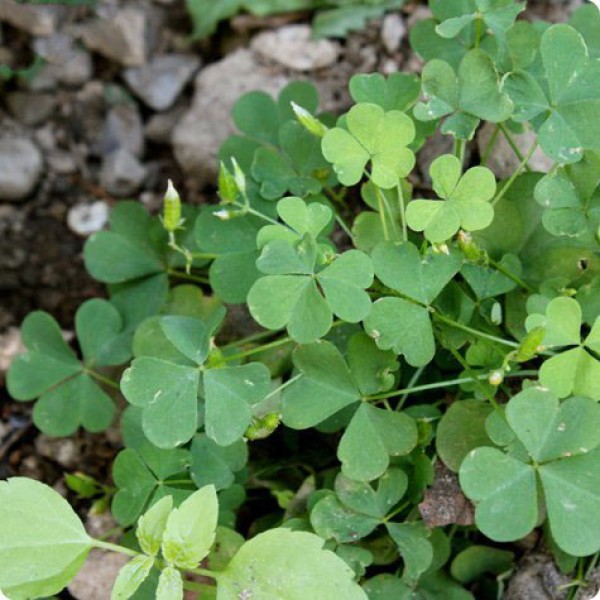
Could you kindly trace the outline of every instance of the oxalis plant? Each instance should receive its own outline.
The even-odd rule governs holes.
[[[112,598],[182,599],[183,589],[220,600],[499,598],[520,554],[511,543],[531,534],[571,579],[564,593],[572,599],[598,561],[600,544],[600,12],[591,4],[577,10],[568,24],[551,25],[519,18],[526,6],[509,0],[430,0],[432,16],[413,27],[410,43],[425,62],[423,74],[357,75],[349,83],[354,105],[339,118],[319,113],[317,92],[308,82],[292,83],[275,99],[259,91],[240,98],[232,113],[238,131],[220,148],[219,205],[186,206],[169,184],[163,214],[152,218],[138,202],[122,202],[113,209],[109,229],[92,235],[83,252],[89,274],[108,285],[108,299],[84,302],[75,319],[77,346],[65,342],[56,321],[41,311],[27,317],[21,330],[27,352],[15,360],[8,374],[8,390],[18,401],[34,401],[33,422],[48,435],[65,436],[79,430],[102,431],[116,419],[116,406],[128,405],[119,417],[124,447],[114,462],[112,513],[125,533],[119,544],[90,538],[66,500],[46,485],[18,477],[0,484],[0,587],[10,599],[45,597],[59,592],[77,572],[92,547],[131,556],[116,580]],[[425,181],[414,176],[416,152],[435,131],[454,138],[454,152],[435,157]],[[520,163],[510,178],[499,182],[486,164],[504,137]],[[483,122],[492,123],[493,133],[484,151],[465,152]],[[248,337],[236,338],[233,316],[241,313],[258,325]],[[529,161],[539,147],[554,163],[548,173],[535,172]],[[532,144],[523,151],[516,135],[527,132]]]

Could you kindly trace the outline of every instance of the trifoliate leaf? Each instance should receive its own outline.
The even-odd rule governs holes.
[[[467,548],[456,555],[451,565],[451,573],[454,578],[464,584],[468,584],[478,579],[486,573],[490,573],[494,575],[499,575],[510,570],[514,560],[514,555],[512,552],[486,546],[474,545]]]
[[[415,139],[415,128],[411,119],[402,112],[395,110],[387,112],[377,104],[358,103],[346,115],[346,129],[339,127],[328,130],[322,141],[322,151],[326,159],[331,162],[340,182],[347,186],[354,185],[362,179],[365,168],[370,161],[371,167],[371,177],[374,183],[385,190],[397,186],[400,179],[408,176],[415,163],[414,153],[406,147]]]
[[[582,37],[572,26],[562,24],[549,27],[543,34],[540,49],[544,73],[539,80],[528,71],[516,71],[506,78],[505,87],[515,105],[514,120],[519,121],[535,121],[540,145],[546,154],[559,163],[574,163],[581,159],[585,150],[600,151],[600,125],[595,116],[600,108],[600,63],[590,57],[588,49]]]
[[[173,500],[171,496],[166,496],[157,502],[143,515],[139,518],[136,531],[136,536],[143,551],[150,556],[156,556],[160,548],[167,520],[173,508]]]
[[[228,446],[241,439],[252,421],[252,407],[261,402],[269,392],[271,379],[269,370],[263,363],[251,363],[246,365],[208,370],[204,376],[205,410],[205,426],[207,435],[221,446]]]
[[[510,118],[513,111],[513,103],[503,90],[493,61],[486,53],[476,48],[468,52],[462,60],[456,74],[452,66],[442,60],[431,60],[424,68],[422,78],[422,86],[426,101],[417,105],[414,112],[417,120],[428,121],[451,115],[442,126],[442,133],[452,134],[456,139],[468,140],[472,138],[480,119],[495,122],[501,122]]]
[[[216,600],[239,600],[241,594],[281,600],[303,600],[307,598],[318,598],[322,600],[338,600],[341,596],[347,600],[367,600],[366,594],[354,581],[354,574],[344,561],[328,550],[323,550],[324,539],[313,534],[285,529],[273,529],[260,534],[245,543],[227,567],[220,575]],[[310,579],[306,577],[306,573],[311,573]]]
[[[11,598],[20,599],[51,596],[60,592],[70,582],[84,562],[92,544],[79,518],[64,498],[53,489],[34,480],[23,478],[12,478],[0,483],[0,561],[2,565],[0,572],[0,589]],[[35,564],[35,569],[27,567]]]
[[[389,466],[390,457],[399,456],[407,454],[416,447],[418,434],[415,421],[405,413],[392,412],[374,407],[367,403],[362,403],[356,412],[343,435],[338,447],[337,455],[342,463],[342,472],[346,477],[359,481],[370,481],[383,475]]]
[[[569,22],[583,37],[589,50],[591,58],[600,58],[600,9],[590,4],[587,4],[580,7],[573,12]]]
[[[248,455],[247,444],[240,440],[228,446],[219,446],[205,434],[201,433],[195,436],[193,440],[190,453],[191,461],[190,469],[191,477],[199,488],[208,485],[214,485],[217,490],[228,489],[234,482],[235,474],[246,466]]]
[[[397,72],[384,77],[381,73],[361,74],[354,75],[350,80],[349,88],[352,99],[357,103],[369,103],[378,105],[386,111],[395,110],[405,112],[417,102],[420,92],[420,82],[417,75]]]
[[[331,342],[320,341],[312,344],[298,347],[293,354],[294,364],[303,376],[287,387],[283,392],[282,403],[283,423],[295,429],[305,429],[317,425],[340,410],[357,402],[361,396],[347,365],[338,349]]]
[[[463,176],[460,161],[453,155],[442,155],[431,164],[430,172],[436,194],[444,200],[413,200],[407,207],[406,216],[408,225],[415,231],[423,231],[427,239],[433,242],[443,242],[455,234],[461,226],[465,231],[475,231],[485,229],[493,220],[494,210],[489,202],[496,194],[496,181],[492,172],[485,167],[472,167]]]
[[[462,267],[460,272],[474,292],[478,299],[483,300],[489,298],[493,298],[509,292],[514,289],[517,285],[514,280],[495,268],[473,263],[466,263]],[[522,269],[520,260],[515,255],[507,254],[498,263],[509,272],[520,277]]]
[[[395,374],[399,369],[399,364],[396,359],[396,355],[391,351],[380,350],[376,345],[373,339],[363,333],[356,333],[350,340],[348,344],[348,362],[353,377],[357,384],[360,391],[363,395],[371,395],[387,391],[393,387],[396,378]]]
[[[433,549],[429,537],[429,533],[422,522],[416,523],[399,523],[387,522],[386,526],[390,535],[398,547],[403,559],[405,565],[402,578],[407,584],[412,586],[416,584],[420,577],[431,565],[433,558]]]

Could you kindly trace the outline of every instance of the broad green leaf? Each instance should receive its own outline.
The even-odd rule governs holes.
[[[156,600],[183,600],[184,594],[183,579],[179,570],[171,566],[167,566],[160,574],[158,585],[156,592]]]
[[[571,15],[570,24],[583,36],[591,56],[594,58],[600,58],[600,10],[595,6],[588,4],[576,9]]]
[[[417,75],[397,72],[391,74],[386,77],[379,73],[361,74],[354,75],[349,81],[349,89],[353,100],[357,103],[369,103],[378,105],[386,111],[396,110],[405,112],[415,104],[418,99],[420,91],[420,83]]]
[[[486,546],[474,545],[467,548],[456,555],[451,565],[451,573],[454,578],[464,584],[468,584],[478,579],[487,572],[496,575],[500,575],[510,570],[513,564],[514,556],[512,552]]]
[[[124,565],[120,570],[113,586],[111,596],[111,600],[127,600],[132,597],[141,585],[147,578],[154,564],[153,556],[140,555],[134,558]]]
[[[506,416],[508,423],[533,458],[540,463],[589,452],[600,445],[600,438],[598,434],[600,427],[600,406],[590,398],[578,397],[570,398],[561,403],[550,391],[542,388],[530,387],[513,397],[506,408]]]
[[[472,138],[480,119],[492,122],[503,122],[510,118],[513,112],[513,102],[503,90],[498,73],[490,56],[480,49],[469,50],[460,63],[457,74],[452,66],[443,60],[433,60],[427,63],[422,73],[422,86],[426,101],[418,104],[415,108],[414,113],[416,118],[423,121],[429,121],[450,115],[442,126],[442,133],[451,134],[456,138],[466,140]]]
[[[561,549],[575,556],[586,556],[597,552],[600,548],[600,524],[594,517],[600,509],[600,451],[596,450],[587,454],[548,463],[540,467],[539,471],[545,495],[550,526],[554,539]]]
[[[362,403],[345,431],[339,444],[337,453],[342,465],[342,472],[346,477],[359,481],[370,481],[383,475],[389,466],[390,458],[407,454],[417,445],[417,429],[415,421],[406,414],[379,409],[366,403]]]
[[[444,38],[436,32],[437,23],[436,19],[430,18],[416,22],[409,32],[409,40],[412,49],[428,63],[436,59],[441,59],[449,64],[456,70],[468,50],[462,39],[456,38]]]
[[[339,127],[328,130],[322,141],[322,151],[326,159],[331,162],[340,182],[347,186],[354,185],[361,180],[367,163],[371,162],[371,176],[374,183],[385,190],[397,186],[400,179],[408,176],[415,163],[414,154],[407,147],[415,138],[415,128],[411,119],[402,112],[395,110],[386,112],[380,105],[368,103],[358,103],[346,115],[347,130]]]
[[[403,583],[399,578],[389,574],[380,574],[368,580],[363,584],[363,588],[366,592],[370,600],[409,600],[413,596],[413,592],[410,587]]]
[[[319,600],[337,600],[341,598],[348,600],[367,600],[366,594],[353,580],[353,572],[343,561],[330,551],[323,550],[324,540],[313,534],[282,529],[273,529],[260,534],[244,544],[225,570],[220,575],[217,593],[217,600],[239,600],[241,594],[258,598],[276,598],[280,600],[304,600],[308,598],[319,598]]]
[[[182,503],[180,507],[173,510],[168,518],[162,541],[162,554],[168,563],[183,569],[191,569],[196,568],[199,562],[209,553],[214,541],[219,509],[215,486],[210,485],[202,488],[195,492]]]
[[[467,231],[475,231],[487,228],[493,220],[494,210],[489,202],[496,194],[496,181],[492,172],[485,167],[472,167],[462,177],[460,161],[453,155],[444,155],[433,161],[430,170],[434,188],[441,201],[415,199],[408,205],[406,215],[408,225],[415,231],[423,231],[427,239],[433,242],[443,242],[455,234],[461,227]]]
[[[524,537],[535,527],[538,515],[535,472],[532,467],[493,448],[483,447],[471,451],[460,465],[460,485],[464,492],[476,505],[475,520],[478,527],[487,537],[497,542],[511,541]]]
[[[395,373],[399,370],[399,365],[394,352],[381,350],[377,347],[373,339],[361,332],[356,334],[350,338],[347,351],[348,363],[354,379],[362,395],[372,395],[386,391],[392,388],[396,379]]]
[[[191,463],[190,467],[191,477],[199,488],[208,485],[214,485],[217,490],[229,488],[234,482],[235,474],[245,467],[248,457],[247,445],[242,440],[228,446],[220,446],[204,434],[199,434],[194,437],[191,448]]]
[[[210,351],[211,338],[214,333],[214,328],[207,326],[204,322],[199,319],[182,316],[167,316],[161,318],[159,323],[162,330],[166,337],[176,349],[189,359],[198,365],[202,365],[206,359]],[[222,309],[220,317],[224,314],[224,309]]]
[[[241,439],[251,422],[252,418],[252,407],[261,402],[269,392],[271,379],[269,369],[262,363],[252,363],[241,366],[229,367],[221,369],[212,369],[205,372],[204,379],[205,409],[205,426],[207,435],[220,445],[227,446]]]
[[[197,400],[199,377],[199,372],[197,368],[178,365],[170,362],[149,357],[141,357],[134,360],[131,365],[123,374],[121,381],[121,389],[128,402],[143,409],[142,421],[144,432],[150,441],[160,448],[173,448],[190,440],[196,432],[198,416]]]
[[[356,512],[350,508],[343,505],[334,494],[329,494],[317,502],[311,511],[310,516],[311,525],[316,533],[324,539],[334,539],[337,543],[355,542],[369,535],[380,523],[380,519]]]
[[[357,402],[360,398],[360,393],[339,350],[331,342],[319,341],[312,344],[298,347],[293,354],[294,365],[303,376],[284,390],[282,400],[282,413],[283,421],[286,425],[295,429],[305,429],[317,425],[340,410]]]
[[[236,531],[219,525],[216,530],[215,541],[213,546],[207,558],[208,565],[211,570],[216,571],[224,570],[230,561],[245,542],[245,539]]]
[[[422,522],[414,523],[399,523],[387,522],[386,526],[391,537],[397,545],[404,562],[404,570],[402,578],[406,583],[412,586],[416,584],[420,577],[431,565],[433,558],[433,547],[428,539],[429,535],[427,530]]]
[[[150,556],[156,556],[160,548],[167,520],[173,508],[173,500],[171,496],[165,496],[155,504],[139,518],[136,531],[136,536],[143,551]]]
[[[495,268],[472,263],[466,263],[462,267],[460,272],[474,292],[479,300],[483,300],[489,298],[493,298],[507,293],[516,288],[517,284],[510,278]],[[521,264],[519,259],[515,255],[507,254],[498,263],[509,272],[517,276],[521,276]]]
[[[332,220],[333,214],[330,208],[317,202],[312,202],[308,204],[300,198],[294,197],[288,197],[281,200],[277,203],[277,211],[281,219],[301,237],[308,233],[317,238]]]
[[[0,483],[0,564],[0,589],[11,598],[20,599],[45,597],[56,594],[66,587],[83,563],[92,544],[79,518],[64,498],[51,488],[34,480],[22,478],[12,478]]]
[[[481,446],[489,446],[493,445],[486,432],[485,426],[486,420],[492,411],[491,407],[485,402],[474,400],[466,400],[452,403],[438,424],[436,439],[436,449],[440,458],[448,468],[458,473],[462,462],[470,451]]]
[[[543,65],[543,75],[538,79],[526,71],[516,71],[508,76],[504,85],[515,104],[515,120],[522,121],[536,120],[540,145],[546,154],[559,163],[575,163],[581,159],[585,150],[600,151],[600,125],[595,117],[600,106],[600,64],[591,58],[585,42],[579,32],[569,25],[560,24],[549,27],[542,36],[540,51]]]

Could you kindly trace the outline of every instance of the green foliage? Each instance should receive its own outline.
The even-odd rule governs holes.
[[[72,344],[49,315],[36,311],[25,320],[22,331],[26,352],[12,363],[7,388],[18,401],[35,400],[33,423],[50,435],[72,434],[79,426],[98,432],[113,422],[113,399],[127,404],[119,425],[124,445],[113,463],[114,490],[77,473],[65,479],[82,503],[101,495],[122,527],[137,525],[136,537],[125,535],[126,548],[88,538],[65,501],[43,485],[19,479],[0,484],[0,586],[10,599],[54,595],[73,578],[92,546],[131,556],[116,580],[112,598],[181,599],[185,589],[208,598],[411,598],[463,600],[500,596],[516,555],[512,543],[536,529],[565,573],[587,573],[600,549],[600,265],[600,117],[600,13],[593,5],[576,10],[569,24],[555,25],[518,19],[524,4],[513,0],[430,0],[432,17],[414,25],[409,38],[425,62],[422,77],[407,73],[354,75],[349,86],[354,105],[336,119],[321,112],[316,89],[307,82],[291,83],[274,99],[261,91],[243,95],[232,109],[236,132],[220,147],[219,204],[192,208],[168,185],[163,214],[153,218],[135,201],[116,204],[107,230],[90,237],[83,254],[89,272],[108,286],[108,299],[87,301],[77,313]],[[404,2],[235,1],[188,4],[200,18],[197,35],[244,8],[259,14],[317,8],[320,31],[339,33]],[[515,151],[518,168],[503,182],[487,167],[502,136]],[[416,153],[435,134],[452,135],[453,152],[416,161]],[[483,120],[494,125],[488,148],[465,152]],[[538,146],[555,162],[547,173],[535,173],[530,158]],[[467,515],[453,475],[475,507],[475,525],[463,527]],[[521,149],[516,133],[527,133],[533,145]],[[428,179],[419,166],[431,162]]]

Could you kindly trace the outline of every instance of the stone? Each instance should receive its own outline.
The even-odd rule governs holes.
[[[381,39],[385,48],[389,54],[393,54],[399,50],[402,42],[406,36],[407,30],[404,20],[401,14],[397,13],[390,13],[384,17],[381,32]]]
[[[73,469],[77,467],[81,460],[81,455],[80,448],[74,439],[70,438],[54,438],[40,433],[35,439],[35,448],[38,455],[52,460],[56,462],[66,469]]]
[[[429,173],[429,169],[433,161],[440,156],[444,154],[452,153],[454,146],[454,140],[452,136],[442,134],[438,129],[434,134],[425,141],[425,143],[417,155],[417,165],[421,173],[423,182],[430,186],[431,178]]]
[[[32,192],[39,180],[42,173],[43,159],[41,152],[35,144],[26,138],[5,138],[0,140],[0,200],[20,200],[26,197]]]
[[[153,114],[144,126],[144,134],[147,140],[159,144],[166,144],[170,143],[172,133],[175,126],[185,112],[185,107],[178,105],[164,112]]]
[[[0,379],[4,376],[13,360],[16,356],[26,351],[21,338],[19,329],[15,327],[10,327],[6,332],[0,335]]]
[[[33,43],[33,50],[47,61],[42,73],[48,79],[53,78],[65,86],[74,87],[82,85],[92,77],[93,66],[90,54],[84,49],[76,45],[72,37],[66,33],[60,32],[48,37],[36,38]]]
[[[11,114],[20,122],[27,126],[35,126],[46,120],[54,111],[57,105],[57,98],[52,94],[40,94],[16,91],[6,94],[6,103]]]
[[[98,201],[91,203],[79,203],[71,207],[67,214],[67,226],[75,233],[83,237],[87,237],[97,231],[101,230],[108,221],[110,209],[107,203],[103,201]]]
[[[155,58],[145,66],[128,68],[124,71],[123,76],[129,87],[146,105],[157,111],[164,111],[172,106],[185,86],[190,80],[200,65],[200,60],[193,55],[175,54],[167,54]]]
[[[486,166],[492,170],[499,179],[503,179],[511,177],[520,165],[521,161],[508,142],[505,136],[500,131],[487,161]],[[531,170],[547,173],[554,163],[538,146],[528,162]],[[533,131],[529,130],[522,134],[510,134],[523,156],[527,155],[537,136]],[[483,156],[496,127],[494,123],[485,123],[480,129],[477,136],[477,145],[481,156]]]
[[[312,39],[312,31],[309,25],[289,25],[273,31],[266,31],[259,34],[252,40],[251,47],[261,58],[269,60],[296,71],[312,71],[333,65],[337,60],[341,51],[340,45],[336,42],[324,39],[318,40]]]
[[[110,109],[106,116],[102,133],[100,147],[100,154],[106,155],[111,153],[118,149],[124,149],[137,157],[141,157],[144,150],[144,142],[143,125],[141,117],[135,104],[130,103],[128,104],[119,104]]]
[[[136,193],[145,179],[146,171],[144,167],[135,156],[125,149],[121,148],[106,156],[102,164],[100,175],[100,184],[111,194],[117,197],[126,197]]]
[[[94,21],[81,26],[76,30],[87,48],[123,65],[128,66],[139,66],[145,63],[148,52],[146,37],[148,23],[145,11],[141,8],[129,7],[118,11],[113,16],[99,17]]]
[[[230,112],[237,99],[245,93],[254,90],[261,90],[275,96],[290,80],[288,77],[259,64],[251,51],[247,49],[238,49],[221,60],[206,67],[200,72],[195,81],[195,94],[192,106],[183,116],[173,131],[172,141],[176,158],[185,173],[196,178],[199,186],[213,179],[217,171],[217,155],[220,146],[234,130]]]
[[[25,31],[33,35],[46,36],[53,34],[56,28],[57,13],[54,7],[47,6],[31,5],[13,0],[0,0],[0,21],[5,21],[14,27]]]
[[[68,586],[68,590],[73,597],[83,600],[86,599],[106,599],[111,597],[112,588],[119,571],[131,558],[120,553],[108,552],[96,549],[92,549],[89,554],[86,561],[75,577]]]

